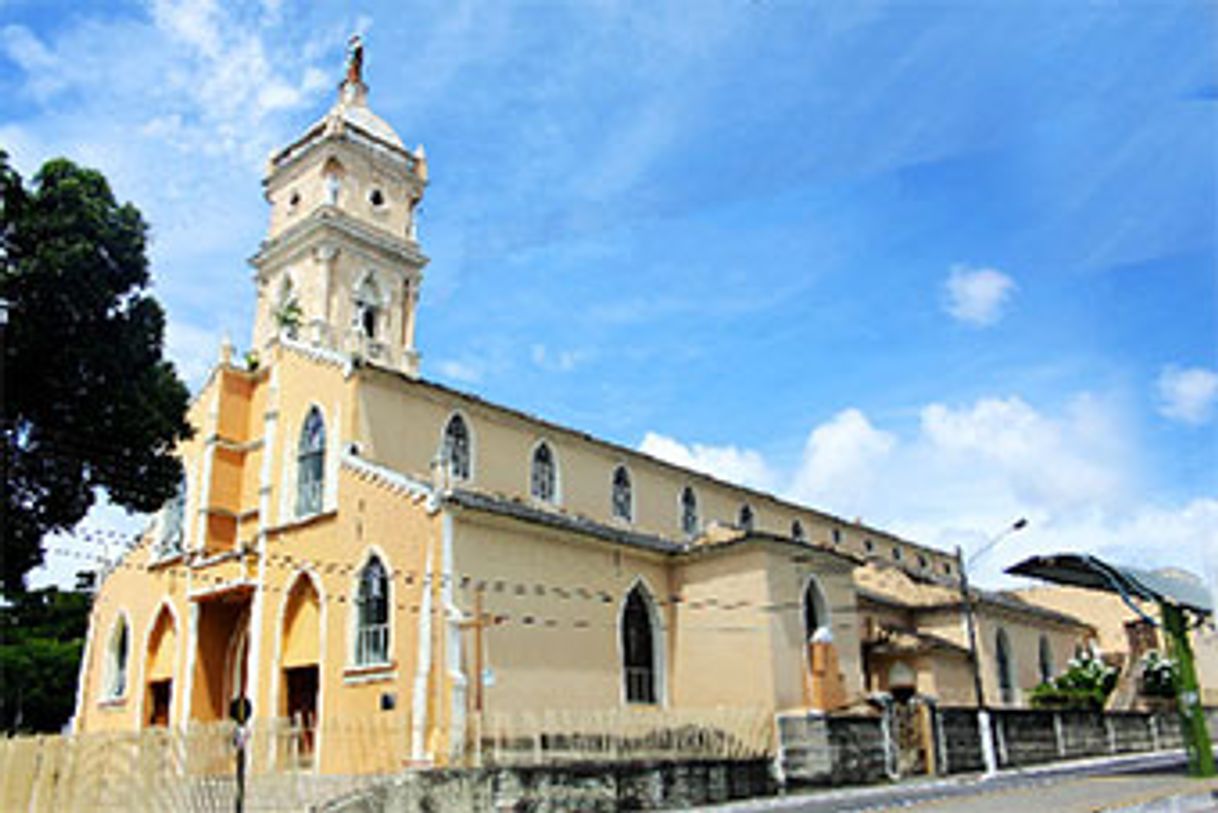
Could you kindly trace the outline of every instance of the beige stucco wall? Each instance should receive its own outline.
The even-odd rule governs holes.
[[[922,548],[865,526],[838,521],[827,515],[672,466],[639,453],[593,439],[581,433],[566,430],[426,382],[410,380],[391,373],[365,369],[357,374],[368,383],[358,389],[358,436],[366,455],[388,467],[428,479],[431,464],[439,453],[443,428],[453,414],[461,414],[470,430],[473,453],[469,487],[529,500],[530,459],[537,442],[544,440],[554,449],[558,464],[558,506],[568,512],[679,541],[686,539],[680,527],[680,494],[686,485],[692,486],[697,494],[701,528],[717,523],[734,525],[745,502],[753,508],[756,530],[783,536],[790,535],[793,520],[800,520],[810,541],[859,555],[871,555],[893,559],[893,547],[901,550],[901,564],[921,573],[919,556],[926,560],[925,572],[942,574],[944,566],[954,566],[953,558],[944,553]],[[614,469],[625,464],[631,476],[634,505],[634,520],[628,523],[611,516],[611,485]],[[833,544],[833,530],[838,529],[842,542]]]

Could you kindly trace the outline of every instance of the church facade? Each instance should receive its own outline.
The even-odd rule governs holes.
[[[195,436],[180,448],[185,474],[182,491],[102,582],[94,602],[74,721],[79,732],[223,720],[235,698],[249,699],[254,717],[309,720],[321,769],[339,764],[326,747],[326,720],[408,710],[412,756],[440,764],[460,749],[469,715],[490,711],[626,708],[643,716],[674,708],[838,709],[862,702],[868,692],[910,687],[946,702],[971,703],[971,675],[959,610],[947,600],[956,586],[955,557],[866,526],[692,471],[422,378],[414,342],[415,312],[426,263],[414,221],[429,175],[422,148],[410,150],[368,106],[357,46],[333,108],[299,139],[272,156],[264,183],[271,214],[267,238],[253,260],[257,292],[253,358],[238,361],[227,348],[190,407]],[[1002,656],[987,645],[1050,648],[1060,664],[1092,630],[1067,616],[985,600],[981,601],[983,677],[993,703],[1019,704],[1015,688],[1034,686],[1033,654]],[[939,597],[910,610],[906,584]]]

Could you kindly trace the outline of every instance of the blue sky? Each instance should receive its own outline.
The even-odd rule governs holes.
[[[299,133],[331,104],[349,32],[364,32],[371,105],[411,144],[425,144],[433,171],[420,226],[428,267],[418,333],[425,375],[558,421],[941,546],[976,546],[1020,515],[1032,522],[978,565],[993,584],[1001,567],[1034,550],[1084,548],[1137,564],[1179,564],[1200,573],[1218,564],[1218,13],[1214,4],[697,2],[648,3],[217,3],[193,0],[114,4],[0,1],[0,142],[26,174],[58,153],[99,168],[151,221],[156,289],[170,313],[170,348],[184,374],[197,383],[226,331],[241,346],[248,341],[253,295],[248,265],[267,222],[259,184],[266,153]],[[113,510],[90,521],[121,523]]]

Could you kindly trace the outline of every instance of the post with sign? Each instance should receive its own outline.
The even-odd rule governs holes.
[[[249,699],[243,695],[232,700],[229,710],[230,717],[236,724],[233,737],[236,763],[235,768],[236,787],[234,813],[243,813],[245,790],[245,759],[249,733],[247,725],[252,713],[252,705]]]

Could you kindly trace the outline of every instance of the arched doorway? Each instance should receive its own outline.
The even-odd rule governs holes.
[[[284,605],[281,656],[280,714],[290,719],[299,729],[298,752],[303,761],[311,761],[313,749],[319,691],[320,637],[320,597],[311,577],[302,573],[293,584]]]
[[[804,706],[820,710],[828,710],[841,704],[844,699],[844,684],[840,673],[837,654],[833,641],[831,619],[828,604],[816,578],[809,576],[803,591],[802,602],[803,663],[804,669]]]
[[[148,638],[145,672],[144,722],[146,727],[169,726],[173,693],[174,663],[177,649],[176,644],[177,637],[175,620],[168,606],[163,606],[157,615]]]

